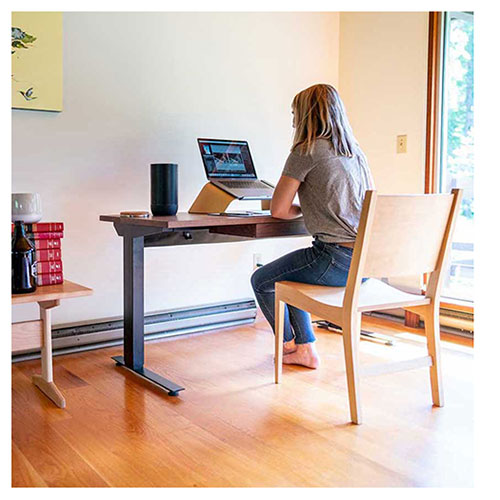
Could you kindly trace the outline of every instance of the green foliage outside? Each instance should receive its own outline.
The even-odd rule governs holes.
[[[472,15],[469,20],[452,16],[450,18],[448,38],[448,51],[446,62],[447,116],[448,120],[446,134],[447,132],[446,169],[444,176],[448,178],[447,188],[456,186],[464,188],[464,197],[460,214],[468,219],[473,219],[474,213],[473,178],[474,166],[474,58],[474,31]]]

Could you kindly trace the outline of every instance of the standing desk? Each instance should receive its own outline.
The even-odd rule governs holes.
[[[100,215],[100,221],[111,222],[119,236],[123,237],[124,321],[124,337],[123,356],[113,357],[117,365],[124,367],[167,391],[169,395],[175,396],[185,388],[145,368],[144,363],[144,248],[153,247],[204,244],[243,241],[275,237],[300,236],[308,235],[302,217],[290,220],[276,219],[268,215],[245,217],[222,216],[201,214],[179,213],[174,216],[155,216],[143,219],[122,217],[118,215]]]

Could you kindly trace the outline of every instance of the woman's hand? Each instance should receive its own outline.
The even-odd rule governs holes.
[[[283,219],[294,219],[302,214],[300,206],[292,203],[294,198],[300,185],[300,181],[288,176],[282,175],[274,191],[270,206],[272,217]]]

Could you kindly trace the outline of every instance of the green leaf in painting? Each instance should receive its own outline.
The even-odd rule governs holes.
[[[19,40],[14,40],[12,43],[12,47],[17,48],[22,48],[27,49],[28,47],[23,43]]]
[[[33,36],[26,33],[24,33],[24,37],[22,38],[23,42],[28,43],[33,43],[36,39],[37,38]]]

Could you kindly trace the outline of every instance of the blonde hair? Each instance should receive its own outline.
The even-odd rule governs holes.
[[[316,139],[323,138],[331,141],[336,155],[352,157],[358,144],[354,136],[346,114],[344,106],[337,91],[333,86],[326,84],[316,84],[302,91],[295,96],[292,103],[292,109],[294,116],[295,133],[291,150],[297,150],[302,154],[308,154],[313,150]]]

